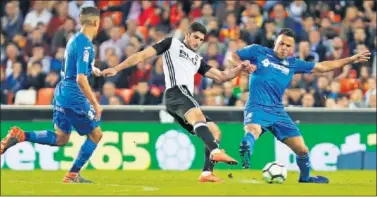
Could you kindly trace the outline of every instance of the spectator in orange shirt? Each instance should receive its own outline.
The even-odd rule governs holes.
[[[234,13],[229,13],[226,18],[226,23],[221,30],[220,35],[220,40],[223,41],[227,42],[232,39],[238,40],[240,37],[240,29],[238,25],[237,27],[237,21],[236,17]]]

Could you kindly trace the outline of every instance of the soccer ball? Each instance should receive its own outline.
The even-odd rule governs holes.
[[[170,130],[165,133],[159,136],[155,144],[157,160],[160,168],[163,170],[186,170],[190,168],[194,160],[195,156],[195,148],[190,139],[187,135],[181,132],[174,130]]]
[[[266,182],[272,184],[272,183],[276,183],[280,184],[284,182],[287,178],[287,169],[281,164],[277,162],[269,162],[271,163],[267,163],[263,169],[263,175],[262,173],[263,178]]]

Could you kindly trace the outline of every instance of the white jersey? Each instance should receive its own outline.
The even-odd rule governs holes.
[[[184,85],[188,88],[193,96],[194,90],[194,77],[196,73],[199,73],[204,76],[204,75],[211,67],[207,65],[199,55],[195,52],[186,46],[186,44],[175,38],[166,38],[153,46],[157,51],[157,55],[163,54],[163,68],[165,81],[166,90],[175,86]]]

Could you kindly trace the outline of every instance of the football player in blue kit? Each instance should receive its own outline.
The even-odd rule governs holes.
[[[63,180],[64,183],[92,183],[92,181],[87,180],[80,176],[80,170],[89,159],[95,150],[102,137],[101,127],[99,127],[102,109],[92,91],[88,81],[88,77],[92,73],[97,76],[101,76],[101,71],[94,67],[95,53],[92,41],[97,33],[100,22],[100,13],[98,9],[94,7],[83,7],[80,11],[80,16],[81,31],[71,37],[66,46],[61,74],[61,80],[55,88],[53,104],[53,124],[56,132],[48,130],[24,132],[20,127],[13,127],[5,138],[1,143],[1,154],[11,147],[18,143],[25,141],[53,146],[63,146],[68,143],[72,127],[75,128],[79,135],[87,137],[79,152],[78,156],[74,162],[72,167]]]
[[[299,73],[324,73],[344,66],[350,64],[369,61],[370,55],[370,51],[365,51],[343,59],[319,62],[319,63],[308,62],[289,56],[294,51],[295,37],[294,32],[290,29],[282,29],[275,41],[274,49],[267,48],[256,44],[245,47],[233,53],[229,59],[233,64],[238,65],[242,62],[247,62],[256,65],[256,70],[250,75],[249,86],[249,96],[245,107],[244,116],[244,125],[245,135],[240,144],[240,155],[242,159],[243,168],[250,168],[250,158],[253,152],[253,147],[257,139],[267,130],[271,131],[278,140],[284,143],[293,150],[296,155],[296,161],[300,170],[299,183],[328,183],[329,179],[322,176],[310,176],[310,165],[309,152],[304,140],[295,124],[284,110],[282,99],[284,92],[289,85],[294,74]]]

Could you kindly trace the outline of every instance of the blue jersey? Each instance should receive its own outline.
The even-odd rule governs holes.
[[[62,67],[61,76],[61,80],[57,86],[55,90],[55,104],[61,107],[81,107],[89,103],[87,99],[80,89],[78,84],[76,78],[78,74],[83,74],[90,77],[94,63],[95,58],[94,47],[90,40],[89,40],[87,36],[80,32],[71,37],[66,46],[64,57],[64,62]]]
[[[295,73],[310,73],[314,67],[315,63],[305,61],[292,57],[281,59],[277,57],[272,49],[255,44],[253,44],[237,51],[236,52],[242,61],[248,60],[253,64],[257,66],[257,70],[251,74],[249,82],[249,97],[245,108],[262,108],[274,110],[282,110],[284,107],[282,103],[282,98],[286,89],[289,85]]]

